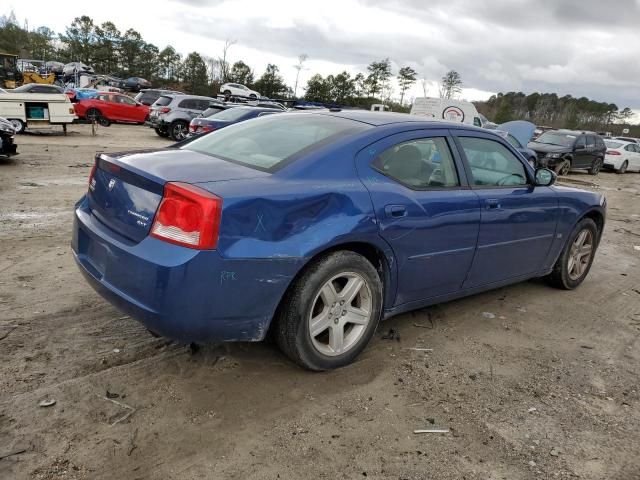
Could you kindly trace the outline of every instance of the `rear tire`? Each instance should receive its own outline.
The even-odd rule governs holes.
[[[350,251],[340,251],[329,254],[309,265],[299,279],[290,287],[277,313],[275,335],[280,349],[293,361],[305,368],[316,371],[330,370],[350,364],[364,349],[374,334],[381,315],[383,289],[378,273],[371,263],[361,255]]]
[[[594,162],[590,169],[589,168],[588,173],[591,175],[598,175],[599,172],[603,164],[603,159],[601,158],[597,158]]]
[[[167,130],[166,129],[156,128],[154,130],[158,136],[165,138],[169,138],[169,134]]]
[[[169,135],[172,140],[177,142],[185,139],[187,135],[188,131],[188,124],[183,121],[177,120],[170,124],[169,130]]]
[[[621,166],[616,171],[617,174],[624,174],[626,171],[628,167],[628,162],[626,159]]]
[[[583,218],[576,226],[572,232],[568,237],[562,252],[554,266],[553,270],[546,278],[547,282],[552,286],[560,289],[571,290],[576,288],[584,281],[590,270],[598,244],[599,234],[596,224],[591,218]],[[581,235],[585,235],[584,239],[581,239]]]

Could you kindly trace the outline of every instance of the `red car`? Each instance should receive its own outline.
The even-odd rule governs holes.
[[[149,107],[136,101],[124,94],[112,92],[100,92],[94,97],[78,101],[75,105],[75,111],[79,118],[90,120],[95,118],[101,125],[108,125],[112,122],[122,122],[143,124],[146,120],[149,112]]]

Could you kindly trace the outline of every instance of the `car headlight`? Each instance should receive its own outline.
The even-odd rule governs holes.
[[[559,153],[548,153],[546,156],[549,158],[560,158],[561,156],[561,154]]]

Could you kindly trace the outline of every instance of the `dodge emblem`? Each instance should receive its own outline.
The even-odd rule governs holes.
[[[116,181],[115,179],[111,179],[108,184],[108,190],[111,191],[112,191],[116,183]]]

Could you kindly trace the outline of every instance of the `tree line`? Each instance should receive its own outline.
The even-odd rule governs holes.
[[[20,26],[13,13],[0,16],[0,51],[17,54],[22,58],[67,62],[79,61],[91,66],[99,73],[121,77],[136,76],[148,79],[155,85],[202,95],[212,95],[218,92],[221,84],[231,82],[243,84],[270,98],[303,98],[309,101],[366,108],[375,103],[384,103],[396,111],[408,111],[406,93],[418,80],[418,74],[411,66],[403,66],[394,74],[390,59],[386,58],[369,63],[366,72],[353,75],[346,71],[326,76],[313,74],[302,89],[304,95],[298,95],[298,78],[308,57],[303,54],[298,58],[296,82],[293,89],[286,84],[277,65],[269,64],[260,76],[242,59],[230,64],[229,53],[235,42],[227,41],[219,55],[210,56],[194,51],[184,56],[169,45],[161,48],[144,40],[141,34],[132,28],[123,32],[112,22],[96,23],[88,16],[76,17],[63,33],[57,33],[45,26],[31,29],[26,25]],[[557,127],[601,129],[615,122],[626,124],[634,114],[629,108],[619,110],[617,105],[593,101],[584,97],[580,98],[544,93],[525,94],[520,91],[496,94],[485,102],[476,102],[479,111],[497,123],[518,119],[527,119],[537,124]],[[461,94],[463,84],[459,73],[452,70],[444,75],[439,84],[439,96],[443,98],[456,98]],[[423,93],[427,96],[427,80],[421,78]]]
[[[616,104],[596,101],[583,97],[577,98],[570,95],[560,96],[554,93],[534,93],[527,95],[522,92],[507,92],[491,96],[486,102],[475,102],[479,111],[499,124],[513,120],[521,119],[528,120],[537,125],[546,125],[558,128],[601,130],[605,130],[614,123],[621,124],[628,124],[634,112],[627,106],[621,110]]]

